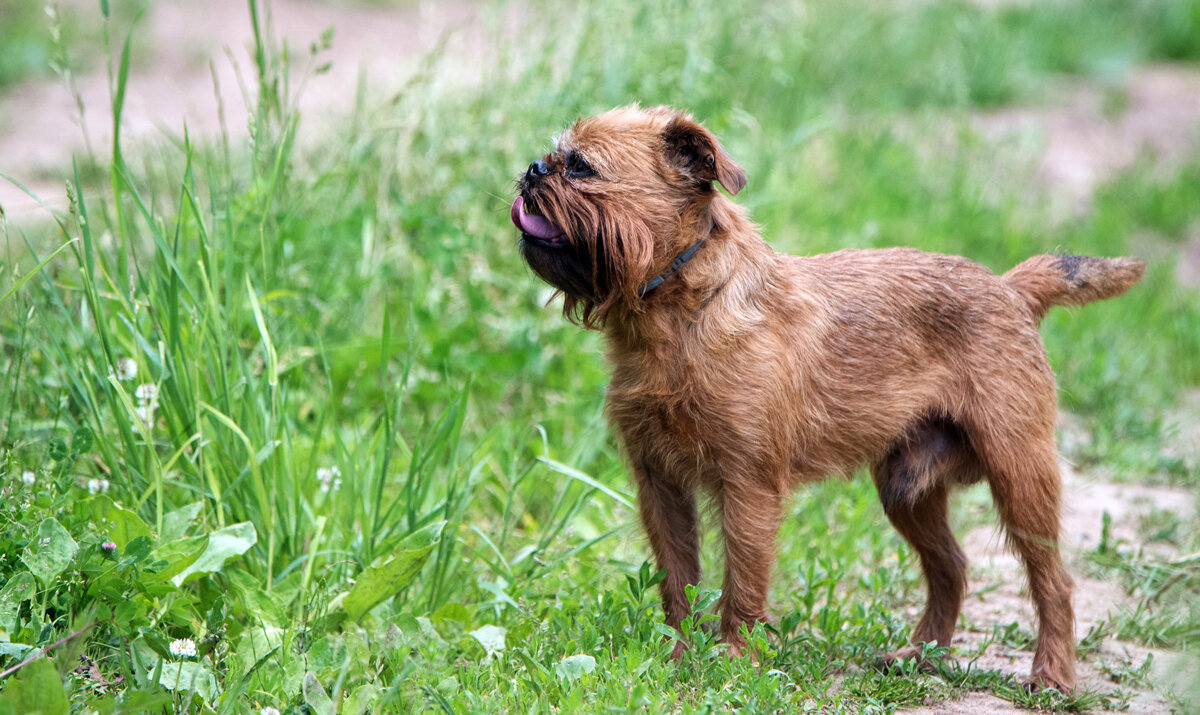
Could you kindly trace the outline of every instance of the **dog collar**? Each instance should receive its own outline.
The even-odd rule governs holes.
[[[655,277],[643,285],[639,290],[639,297],[643,298],[660,286],[685,263],[693,256],[705,241],[708,235],[700,239],[676,258],[669,269],[665,272]]]

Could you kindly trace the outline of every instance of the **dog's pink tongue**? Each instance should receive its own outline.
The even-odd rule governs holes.
[[[562,236],[563,231],[551,222],[543,217],[526,213],[524,209],[524,197],[518,196],[511,207],[510,215],[515,225],[524,232],[541,239],[550,240]]]

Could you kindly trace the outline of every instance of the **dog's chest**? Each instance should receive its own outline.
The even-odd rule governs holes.
[[[608,413],[632,460],[646,462],[665,474],[688,480],[698,477],[706,480],[718,478],[722,461],[728,459],[733,445],[741,445],[738,452],[746,448],[746,424],[762,424],[751,413],[767,407],[759,402],[746,400],[745,389],[748,381],[744,371],[718,361],[689,359],[679,355],[660,355],[658,360],[624,364],[618,361],[608,393]]]

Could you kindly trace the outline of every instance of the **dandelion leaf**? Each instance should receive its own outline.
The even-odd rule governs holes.
[[[202,508],[202,502],[195,502],[164,514],[162,531],[159,535],[159,542],[164,544],[184,538]]]
[[[440,540],[445,521],[432,524],[406,537],[401,543],[401,549],[388,559],[377,561],[363,570],[354,586],[346,595],[342,602],[342,607],[351,620],[359,620],[374,607],[404,588],[425,564]]]

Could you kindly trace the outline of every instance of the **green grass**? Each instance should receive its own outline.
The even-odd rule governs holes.
[[[442,57],[389,102],[362,102],[340,131],[314,139],[278,94],[286,59],[261,36],[253,144],[180,147],[133,165],[118,143],[102,183],[78,181],[59,231],[7,224],[0,282],[0,467],[5,491],[0,517],[0,671],[69,635],[49,662],[3,677],[0,711],[62,674],[65,694],[78,709],[195,712],[334,712],[610,710],[887,712],[980,689],[1028,706],[1071,711],[1123,703],[1122,690],[1029,696],[1006,674],[963,667],[934,676],[874,672],[874,655],[906,640],[904,608],[924,598],[915,560],[884,519],[868,479],[802,489],[783,528],[772,602],[780,621],[751,635],[761,663],[729,662],[696,618],[685,662],[671,665],[646,548],[635,525],[625,473],[601,413],[606,374],[599,337],[566,324],[519,258],[507,214],[514,176],[574,117],[631,101],[689,106],[719,134],[751,178],[741,196],[778,249],[806,254],[849,246],[908,245],[969,256],[999,271],[1035,252],[1140,253],[1139,235],[1173,246],[1185,237],[1200,201],[1200,160],[1163,179],[1138,166],[1104,187],[1087,217],[1056,226],[1018,180],[1000,181],[990,169],[1004,154],[964,134],[951,150],[935,140],[970,107],[1036,97],[1057,72],[1104,74],[1154,58],[1197,58],[1197,3],[1054,3],[987,12],[965,4],[761,6],[730,0],[716,4],[606,3],[568,12],[541,5],[516,43],[497,38],[498,59],[473,90],[434,83]],[[1168,482],[1200,490],[1197,466],[1172,455],[1161,422],[1180,391],[1200,386],[1200,297],[1174,283],[1172,260],[1158,260],[1140,288],[1118,301],[1052,314],[1043,330],[1066,408],[1080,416],[1092,436],[1070,457],[1128,480]],[[1196,647],[1197,566],[1116,550],[1120,561],[1097,566],[1129,582],[1155,629],[1113,624],[1125,638],[1182,649]],[[994,639],[1027,651],[1021,628],[999,624]],[[934,118],[912,136],[894,129],[897,116]],[[1178,526],[1178,552],[1195,551],[1194,526]],[[124,85],[121,38],[114,36],[117,98]],[[196,642],[196,658],[171,652],[177,638]],[[137,378],[121,380],[122,359],[136,362]],[[719,569],[711,533],[705,572]],[[711,606],[716,592],[699,589],[697,603]]]
[[[9,0],[0,5],[0,81],[0,90],[24,82],[50,80],[53,75],[66,76],[82,67],[90,67],[100,50],[100,37],[94,21],[95,7],[89,6],[86,10],[70,6],[63,8],[57,3],[44,3],[33,0]],[[112,0],[113,4],[123,11],[129,3],[124,0]],[[8,118],[12,122],[22,121],[21,115]]]
[[[46,74],[49,70],[54,48],[47,30],[47,17],[39,5],[29,2],[17,2],[0,5],[0,27],[5,28],[0,38],[0,88],[21,80]]]

